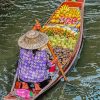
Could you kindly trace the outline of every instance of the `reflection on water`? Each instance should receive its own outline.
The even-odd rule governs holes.
[[[100,46],[99,48],[100,40],[100,27],[99,29],[100,21],[100,1],[98,0],[86,0],[85,13],[84,19],[85,17],[84,26],[85,40],[84,45],[81,56],[81,58],[78,62],[78,63],[71,73],[68,74],[68,78],[69,82],[60,82],[44,96],[40,99],[39,97],[39,100],[100,100]],[[55,9],[63,0],[53,0],[55,1],[49,0],[50,1],[44,0],[1,0],[0,3],[0,99],[2,100],[2,96],[6,95],[8,91],[10,91],[15,71],[15,67],[16,61],[18,57],[18,51],[17,40],[19,36],[28,30],[33,26],[35,17],[36,18],[38,18],[42,24],[48,19],[50,15]]]

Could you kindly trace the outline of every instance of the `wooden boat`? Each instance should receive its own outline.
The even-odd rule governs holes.
[[[29,100],[34,100],[36,99],[52,87],[58,82],[59,82],[59,80],[64,77],[65,78],[63,79],[67,78],[63,76],[65,76],[65,74],[67,74],[76,62],[78,59],[82,48],[83,42],[83,35],[84,37],[83,30],[83,24],[84,6],[85,0],[75,0],[77,1],[71,0],[66,0],[65,2],[61,3],[61,4],[54,12],[49,19],[41,29],[40,31],[43,32],[47,33],[50,38],[51,44],[53,47],[54,52],[57,57],[58,57],[60,65],[60,68],[63,69],[59,71],[59,67],[57,70],[57,73],[55,74],[54,75],[51,82],[46,86],[36,95]],[[15,86],[16,78],[17,80],[17,75],[15,75],[14,82],[12,86],[11,92],[13,92]],[[50,43],[48,46],[51,52],[52,52],[52,48],[50,48]],[[54,41],[54,39],[59,39],[56,41]],[[60,54],[62,51],[62,55]],[[68,54],[67,56],[66,58],[66,54]],[[58,54],[57,51],[57,50],[58,50]],[[4,99],[7,100],[9,99]],[[64,42],[65,40],[65,44]],[[71,42],[69,42],[70,40]],[[74,44],[73,42],[74,40]],[[70,43],[72,42],[72,44]],[[67,46],[66,44],[67,42]],[[65,59],[64,57],[65,55]],[[63,58],[60,58],[61,57]],[[60,72],[61,71],[63,72]]]

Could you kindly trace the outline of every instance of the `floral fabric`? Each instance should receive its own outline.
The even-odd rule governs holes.
[[[26,82],[41,82],[47,79],[48,79],[48,69],[51,65],[50,60],[49,62],[48,56],[46,50],[38,51],[37,51],[35,55],[33,54],[32,50],[30,50],[22,49],[21,47],[20,52],[19,60],[18,64],[17,73],[20,78],[21,79]]]

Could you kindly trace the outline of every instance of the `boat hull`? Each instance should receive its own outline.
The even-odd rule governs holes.
[[[75,54],[71,60],[71,63],[70,61],[69,65],[66,66],[64,70],[65,75],[66,74],[69,72],[70,72],[71,69],[76,65],[78,60],[80,57],[81,52],[83,47],[84,40],[83,27],[84,12],[84,6],[85,0],[79,0],[79,3],[78,1],[76,5],[74,2],[70,2],[69,0],[69,2],[65,2],[60,5],[66,4],[70,5],[72,8],[74,4],[75,7],[81,7],[81,13],[82,11],[81,20],[81,25],[80,32],[81,34],[78,42],[76,46],[75,53]],[[35,97],[34,96],[34,100],[40,96],[41,96],[41,94],[45,93],[45,92],[57,84],[63,77],[61,74],[57,79],[50,84],[42,91]],[[46,25],[48,22],[47,20],[47,22]]]

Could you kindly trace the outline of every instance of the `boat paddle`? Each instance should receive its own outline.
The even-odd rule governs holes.
[[[67,81],[67,77],[66,77],[62,68],[62,66],[60,62],[58,61],[57,60],[57,64],[60,71],[65,81]],[[54,52],[50,42],[49,41],[47,45],[54,59],[57,58],[57,57]]]

